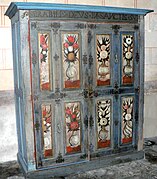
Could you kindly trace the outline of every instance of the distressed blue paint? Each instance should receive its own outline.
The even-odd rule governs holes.
[[[36,173],[31,171],[41,171],[47,169],[55,169],[51,172],[59,176],[61,173],[66,174],[65,168],[70,170],[66,172],[72,173],[73,172],[70,168],[75,167],[72,165],[78,166],[74,171],[81,170],[79,171],[87,170],[83,165],[92,170],[95,166],[101,167],[101,158],[107,163],[111,164],[114,160],[113,156],[106,156],[117,152],[120,158],[122,157],[121,152],[125,151],[136,150],[134,149],[138,142],[142,142],[142,137],[141,132],[143,128],[141,118],[143,115],[143,89],[142,90],[142,94],[135,93],[135,89],[138,85],[143,88],[143,60],[144,53],[142,45],[143,45],[144,27],[140,25],[139,31],[134,30],[134,25],[143,23],[143,16],[152,11],[152,10],[107,7],[95,6],[73,5],[42,3],[24,3],[18,2],[11,4],[5,14],[12,18],[13,30],[13,48],[15,83],[17,83],[17,88],[22,87],[25,89],[23,98],[20,99],[19,95],[16,96],[16,100],[17,110],[16,108],[18,122],[19,148],[18,158],[19,162],[26,173]],[[51,26],[50,21],[45,22],[46,20],[44,14],[40,20],[40,15],[36,21],[36,16],[30,14],[30,18],[38,23],[38,28],[32,28],[31,23],[27,18],[18,17],[23,12],[20,10],[25,10],[24,15],[27,10],[36,10],[34,13],[44,10],[49,14],[48,10],[61,11],[68,11],[73,13],[88,12],[88,18],[80,16],[80,19],[79,19],[72,15],[74,22],[62,23],[56,39],[59,42],[55,48],[51,43],[52,49],[51,57],[55,56],[56,51],[61,48],[61,31],[78,31],[75,20],[79,21],[83,19],[86,23],[82,23],[87,27],[80,30],[80,44],[83,44],[80,54],[81,78],[82,86],[74,98],[71,96],[71,90],[64,91],[67,95],[66,99],[60,100],[60,104],[55,103],[55,99],[48,99],[47,92],[40,95],[39,65],[39,61],[37,61],[37,65],[33,65],[32,69],[29,69],[29,62],[27,66],[33,76],[32,82],[33,90],[33,94],[39,95],[39,101],[34,103],[34,122],[39,121],[40,127],[39,131],[34,130],[35,138],[30,134],[31,132],[26,124],[33,120],[30,114],[28,119],[27,116],[23,114],[27,110],[26,105],[29,104],[25,99],[30,96],[25,96],[29,87],[31,82],[24,83],[26,76],[24,72],[27,68],[23,68],[24,60],[29,59],[29,52],[30,48],[27,41],[23,41],[23,35],[27,38],[28,30],[30,26],[30,44],[37,56],[38,53],[38,47],[37,43],[38,39],[38,32],[46,30],[52,32],[52,36],[54,35]],[[72,101],[81,101],[82,121],[82,133],[81,137],[82,145],[82,153],[70,155],[65,155],[65,131],[61,130],[61,134],[57,133],[57,122],[59,118],[63,118],[64,111],[64,107],[63,103],[67,101],[67,96]],[[112,133],[111,137],[112,143],[111,148],[96,150],[96,122],[94,124],[93,127],[86,129],[83,119],[87,116],[90,118],[91,114],[94,120],[96,121],[96,101],[99,99],[104,99],[109,98],[112,100],[112,114],[111,129]],[[95,82],[95,71],[96,62],[93,60],[93,66],[89,65],[88,59],[90,54],[95,61],[96,56],[95,45],[96,47],[95,37],[96,33],[101,34],[107,33],[111,35],[111,54],[110,58],[111,64],[111,85],[107,87],[102,86],[96,87]],[[129,33],[138,34],[135,39],[134,64],[136,67],[135,71],[140,71],[140,78],[142,81],[139,81],[138,72],[134,73],[136,78],[133,85],[127,86],[121,84],[122,60],[122,43],[121,34],[123,33]],[[50,159],[45,159],[43,155],[42,134],[42,116],[41,105],[45,102],[52,103],[54,107],[53,112],[55,120],[53,126],[55,137],[53,145],[54,147],[54,157]],[[121,144],[121,131],[122,105],[121,96],[134,96],[134,114],[139,111],[139,124],[134,119],[133,144]],[[94,19],[89,15],[93,13],[91,12],[103,14],[107,13],[120,14],[128,14],[135,15],[136,18],[132,20],[131,25],[129,19],[124,19],[122,24],[122,19],[116,20],[116,24],[122,28],[118,29],[113,29],[114,22],[109,17],[106,22],[103,16],[99,16]],[[89,155],[88,146],[91,144],[88,142],[93,142],[95,149],[90,155],[100,155],[97,160],[90,161],[80,158],[85,153]],[[92,89],[98,91],[98,98],[94,97],[89,99],[84,99],[83,90],[89,88],[88,84],[91,85]],[[53,64],[54,68],[59,68],[59,86],[63,92],[63,82],[60,70],[62,66],[61,62],[57,67]],[[66,162],[57,164],[55,162],[59,149],[62,154]],[[116,81],[122,94],[117,94],[118,99],[113,93]],[[139,47],[140,61],[139,65],[135,63],[135,55],[138,48]],[[89,18],[95,24],[96,28],[88,28],[89,22]],[[81,57],[85,54],[87,55],[87,64],[84,64]],[[91,39],[90,43],[87,43],[88,39],[88,31],[90,31],[93,38]],[[55,83],[55,77],[51,80],[54,81],[53,90],[49,93],[54,93],[56,83]],[[115,62],[115,57],[116,53],[118,57],[118,62]],[[38,165],[38,160],[43,162],[42,166]],[[143,40],[138,41],[139,33],[141,34],[141,39]],[[55,14],[52,20],[58,20]],[[61,50],[59,50],[59,56],[62,56]],[[96,22],[101,19],[102,24]],[[64,125],[60,122],[62,130]],[[55,71],[53,71],[53,76],[56,76]],[[34,159],[34,151],[36,153],[36,157]],[[69,17],[68,15],[65,19],[67,21]],[[33,111],[28,110],[28,114]],[[132,154],[128,157],[132,159]],[[105,161],[109,157],[110,161]],[[96,161],[100,165],[95,165]],[[33,147],[35,144],[36,152]],[[63,21],[62,17],[58,17]],[[70,23],[74,23],[72,27]],[[141,136],[138,140],[137,136]],[[28,149],[32,146],[31,150]],[[139,46],[135,43],[139,43]],[[142,110],[140,109],[142,104]],[[51,171],[49,170],[47,174]]]
[[[12,2],[9,7],[5,14],[5,15],[9,16],[9,18],[13,17],[18,10],[52,10],[77,11],[97,12],[108,13],[115,13],[128,14],[145,15],[150,12],[153,12],[153,10],[145,9],[127,8],[123,8],[100,6],[84,5],[64,4],[46,3],[36,3],[18,2]]]

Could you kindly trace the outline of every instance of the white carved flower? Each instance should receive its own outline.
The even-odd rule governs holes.
[[[74,48],[73,50],[73,46],[69,46],[68,49],[69,52],[73,52]]]
[[[129,38],[126,38],[126,42],[129,46],[132,42],[132,41],[131,37],[127,37]]]
[[[100,57],[103,59],[107,58],[108,54],[108,52],[104,50],[100,52]]]
[[[127,59],[131,59],[132,57],[132,53],[130,52],[126,52],[125,56]]]
[[[106,125],[108,121],[106,118],[101,118],[100,123],[100,125]]]
[[[131,119],[131,114],[127,114],[126,113],[125,118],[127,121]]]

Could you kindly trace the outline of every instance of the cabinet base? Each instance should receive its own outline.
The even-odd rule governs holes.
[[[21,159],[19,157],[18,160],[20,165],[23,171],[26,178],[35,179],[35,178],[42,179],[46,178],[46,179],[54,177],[66,177],[66,176],[80,173],[91,170],[94,170],[99,168],[103,168],[108,166],[117,164],[121,163],[130,162],[134,160],[138,160],[144,158],[144,152],[142,151],[128,151],[130,152],[125,152],[112,155],[104,157],[93,159],[91,161],[87,161],[80,163],[70,164],[54,168],[50,167],[44,168],[44,167],[40,169],[29,171],[26,172],[26,167],[24,167]]]

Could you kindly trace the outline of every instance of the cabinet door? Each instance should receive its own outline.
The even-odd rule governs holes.
[[[119,65],[119,78],[116,80],[118,81],[119,99],[120,108],[119,113],[119,131],[120,129],[119,136],[119,140],[118,144],[120,150],[127,150],[136,149],[137,145],[138,133],[138,120],[139,98],[139,82],[140,78],[139,67],[139,37],[138,26],[136,25],[121,25],[120,28],[118,36],[119,36],[119,60],[120,58]]]
[[[32,60],[33,82],[32,80],[34,99],[34,117],[35,131],[36,153],[37,168],[48,166],[66,165],[67,164],[77,162],[84,162],[86,159],[88,135],[87,128],[84,123],[84,120],[88,114],[87,101],[84,97],[84,89],[87,83],[87,55],[85,49],[87,49],[87,44],[85,40],[86,32],[84,23],[70,22],[45,21],[45,22],[38,21],[36,22],[31,22],[31,38]]]
[[[138,91],[139,77],[138,70],[139,66],[138,61],[138,29],[136,30],[134,29],[135,25],[126,25],[100,24],[88,24],[88,48],[89,58],[89,84],[89,112],[90,136],[89,140],[91,157],[99,156],[119,152],[125,150],[131,150],[136,147],[137,141],[137,131],[138,109]]]
[[[117,102],[112,94],[114,87],[114,83],[116,79],[116,75],[118,69],[115,63],[115,49],[117,40],[112,29],[110,24],[92,24],[88,23],[88,42],[89,64],[89,109],[90,113],[89,117],[90,129],[90,138],[89,140],[91,157],[95,157],[112,153],[115,146],[115,140],[116,132],[115,127],[117,108],[116,109]]]

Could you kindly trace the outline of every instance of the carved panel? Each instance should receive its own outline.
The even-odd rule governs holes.
[[[40,89],[43,90],[50,90],[50,37],[49,33],[38,33],[39,52],[39,61],[40,77]]]
[[[111,142],[111,101],[110,99],[107,99],[103,100],[97,101],[97,114],[96,112],[97,118],[97,147],[100,148],[105,148],[110,146]]]
[[[132,142],[133,130],[132,132],[133,128],[133,112],[134,102],[134,98],[132,97],[122,97],[122,133],[121,131],[122,135],[121,133],[122,137],[121,135],[122,141],[121,141],[124,145],[124,143],[128,143]]]
[[[63,78],[64,88],[80,88],[80,38],[79,33],[72,33],[68,32],[70,33],[63,33],[62,36],[62,51],[63,69]]]
[[[96,69],[97,80],[96,78],[97,82],[96,81],[97,85],[98,86],[103,86],[110,85],[110,75],[111,77],[110,70],[110,51],[111,47],[109,46],[111,46],[110,41],[110,35],[96,35],[96,55],[97,53],[96,60],[96,65],[97,71]]]
[[[126,85],[128,84],[132,84],[134,79],[133,78],[133,74],[134,66],[133,68],[134,58],[133,54],[134,52],[134,36],[130,34],[124,35],[123,33],[122,38],[122,84]]]
[[[64,107],[65,115],[66,133],[66,153],[73,153],[80,152],[81,150],[81,109],[80,102],[69,102],[65,103],[65,109]]]
[[[50,157],[54,156],[53,155],[52,140],[52,106],[49,104],[44,104],[41,106],[42,110],[42,128],[43,144],[43,153],[45,158]]]

